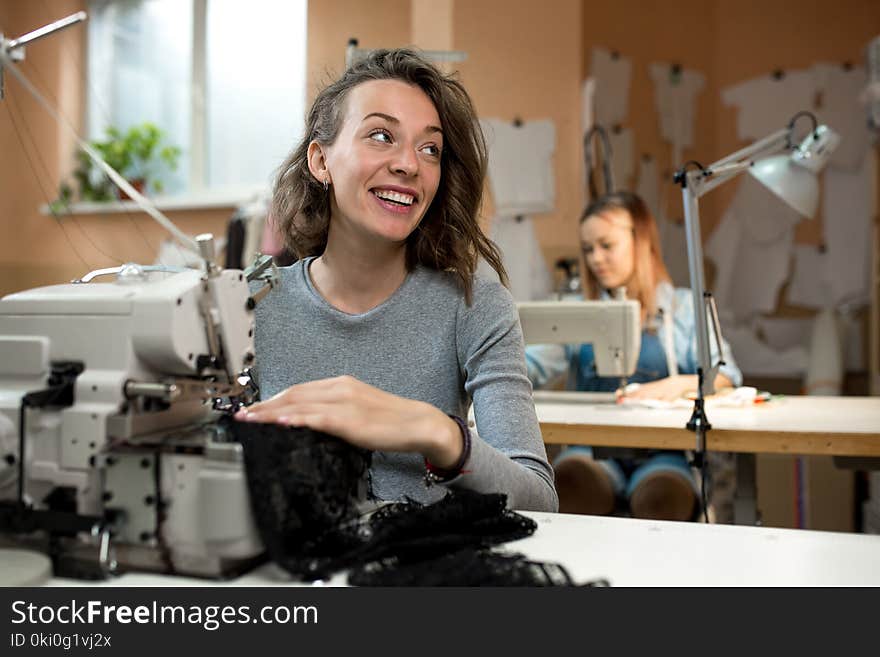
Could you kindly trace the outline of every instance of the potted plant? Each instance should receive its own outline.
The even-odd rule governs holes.
[[[129,181],[141,193],[160,192],[164,189],[161,174],[163,169],[176,170],[181,150],[178,146],[163,144],[164,132],[153,123],[145,122],[123,131],[112,125],[105,129],[105,139],[89,141],[89,145],[113,168]],[[129,198],[111,182],[85,151],[81,149],[76,152],[77,165],[73,172],[73,177],[78,186],[80,200],[97,202]],[[73,190],[69,183],[62,183],[57,200],[51,204],[54,213],[68,206],[73,197]]]

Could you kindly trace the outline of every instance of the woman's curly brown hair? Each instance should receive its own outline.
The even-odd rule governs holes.
[[[480,230],[478,218],[487,166],[487,148],[472,101],[461,83],[455,78],[445,75],[412,49],[375,50],[348,68],[342,77],[321,90],[308,113],[304,137],[280,168],[274,191],[272,213],[283,236],[286,247],[298,258],[322,254],[326,246],[330,220],[330,197],[308,168],[307,154],[309,145],[313,140],[323,145],[331,145],[337,137],[345,115],[345,103],[348,93],[359,84],[373,80],[399,80],[419,87],[433,102],[440,118],[444,141],[441,158],[441,177],[435,197],[419,225],[407,239],[406,264],[410,271],[417,265],[453,273],[464,291],[467,304],[471,303],[473,278],[480,256],[494,268],[503,284],[509,284],[498,247]]]

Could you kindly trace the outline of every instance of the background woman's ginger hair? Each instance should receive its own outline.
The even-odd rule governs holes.
[[[358,85],[371,80],[399,80],[419,87],[432,101],[439,115],[444,138],[441,160],[441,177],[435,197],[419,225],[408,238],[406,246],[406,264],[409,271],[419,264],[433,269],[452,272],[463,289],[468,305],[472,298],[473,278],[480,256],[493,268],[505,286],[508,281],[499,250],[481,231],[478,220],[487,165],[487,148],[471,99],[459,81],[442,73],[412,49],[375,50],[348,68],[342,76],[319,92],[308,114],[303,139],[280,167],[274,190],[272,211],[286,246],[298,258],[322,254],[327,243],[331,207],[329,194],[309,171],[307,157],[309,143],[314,140],[323,145],[333,144],[344,121],[347,95]]]
[[[624,191],[604,195],[588,205],[581,216],[580,225],[592,216],[603,216],[615,211],[622,211],[628,214],[632,222],[634,253],[634,269],[630,280],[626,285],[628,298],[639,300],[641,305],[642,323],[646,324],[646,318],[653,318],[657,315],[656,292],[657,285],[662,282],[671,283],[671,278],[663,261],[657,222],[640,196]],[[584,261],[587,297],[591,299],[599,299],[602,291],[601,285]]]

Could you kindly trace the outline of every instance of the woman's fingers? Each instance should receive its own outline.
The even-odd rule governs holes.
[[[241,421],[278,424],[288,426],[306,427],[344,437],[345,431],[345,422],[342,409],[332,404],[310,403],[293,405],[277,406],[259,411],[238,412],[234,418]]]
[[[349,377],[339,377],[293,386],[271,399],[239,411],[235,416],[237,420],[307,427],[337,436],[359,447],[389,451],[419,451],[435,441],[436,416],[442,413],[432,406],[397,396]]]
[[[342,401],[349,399],[361,388],[369,387],[349,375],[312,381],[292,386],[277,394],[268,400],[254,404],[247,408],[249,413],[261,413],[274,412],[278,409],[294,404]]]

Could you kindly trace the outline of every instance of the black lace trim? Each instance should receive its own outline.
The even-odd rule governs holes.
[[[251,504],[257,526],[270,558],[279,562],[291,554],[297,554],[317,536],[344,525],[358,516],[358,501],[366,496],[371,453],[355,448],[337,438],[307,429],[289,428],[276,425],[232,421],[229,425],[233,435],[243,446]]]
[[[386,560],[365,565],[352,570],[347,581],[354,586],[574,586],[568,571],[560,565],[530,561],[520,554],[502,554],[485,550],[467,548],[462,550],[430,560],[413,563],[401,563]]]

